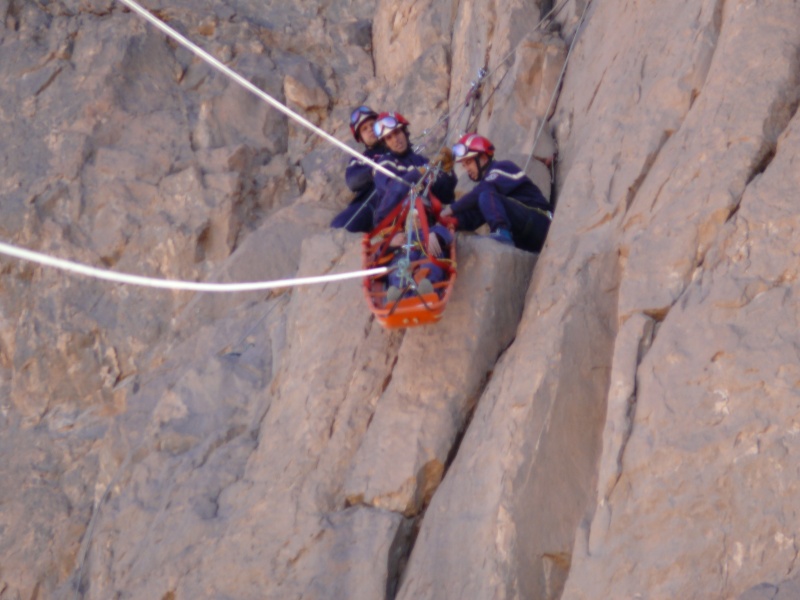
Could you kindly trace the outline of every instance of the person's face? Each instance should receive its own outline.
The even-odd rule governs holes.
[[[478,164],[475,157],[470,157],[464,159],[461,163],[467,173],[469,177],[472,181],[477,181],[479,174],[479,169]]]
[[[402,128],[397,128],[389,133],[383,138],[385,143],[389,150],[396,154],[403,154],[408,148],[408,139]]]
[[[467,173],[469,178],[473,181],[478,181],[480,174],[480,167],[484,166],[489,162],[489,158],[484,154],[480,154],[476,157],[469,157],[460,161]]]
[[[378,139],[374,132],[373,127],[376,120],[377,119],[371,118],[361,124],[358,130],[359,136],[362,142],[369,148],[373,147],[378,141]]]

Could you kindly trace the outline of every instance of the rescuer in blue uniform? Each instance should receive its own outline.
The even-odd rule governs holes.
[[[348,164],[345,173],[345,180],[348,188],[356,194],[347,207],[336,216],[331,223],[332,228],[345,228],[351,232],[368,232],[372,230],[373,217],[378,198],[375,189],[373,174],[373,167],[360,161],[356,158],[352,158]],[[375,134],[373,126],[379,114],[370,108],[362,105],[357,108],[351,113],[350,122],[350,129],[356,141],[365,145],[364,157],[376,161],[385,151],[385,147]]]
[[[430,162],[427,158],[414,152],[411,148],[408,135],[409,122],[398,112],[380,113],[374,125],[374,132],[379,140],[384,141],[387,151],[378,161],[378,163],[408,183],[416,183],[422,176],[424,169]],[[411,187],[393,179],[382,173],[376,172],[375,179],[378,201],[374,219],[375,226],[388,215],[397,204],[403,200]],[[445,171],[439,175],[430,188],[433,193],[444,205],[453,202],[457,179],[452,172],[452,164],[449,172]],[[445,157],[437,157],[434,162],[446,163]]]
[[[543,246],[552,218],[551,206],[540,190],[524,172],[512,161],[494,161],[494,145],[486,138],[473,133],[463,136],[452,149],[456,162],[462,163],[468,175],[477,185],[460,199],[442,211],[442,216],[456,218],[458,230],[474,230],[486,222],[492,231],[489,237],[499,242],[532,252],[539,252]]]

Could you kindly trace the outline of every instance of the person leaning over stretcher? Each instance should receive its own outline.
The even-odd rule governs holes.
[[[344,228],[348,231],[368,233],[372,228],[374,212],[377,202],[372,166],[365,163],[354,157],[350,161],[345,171],[345,180],[348,187],[355,195],[348,205],[331,221],[331,228]],[[385,151],[384,145],[374,133],[373,126],[378,116],[377,112],[366,106],[362,105],[353,110],[350,117],[350,129],[356,141],[365,145],[364,156],[374,161],[378,159]]]
[[[407,195],[412,184],[420,180],[426,167],[431,161],[427,158],[412,151],[408,134],[409,122],[398,112],[386,112],[380,114],[374,124],[374,132],[377,138],[385,144],[387,152],[378,160],[378,164],[390,171],[405,182],[397,181],[380,172],[375,174],[376,193],[378,197],[374,218],[374,225],[379,224]],[[431,191],[444,205],[453,202],[457,179],[450,168],[451,173],[443,170],[431,184]],[[446,163],[446,156],[438,156],[433,162]]]
[[[512,161],[498,161],[494,159],[495,146],[485,137],[475,134],[466,134],[452,148],[455,160],[463,165],[470,179],[477,183],[473,189],[454,203],[442,210],[441,217],[456,218],[458,230],[474,230],[487,222],[491,231],[489,237],[499,242],[532,252],[540,252],[548,232],[552,216],[551,205],[533,181]]]

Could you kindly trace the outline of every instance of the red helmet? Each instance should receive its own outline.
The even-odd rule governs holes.
[[[408,127],[409,123],[402,114],[395,112],[381,112],[373,126],[374,131],[379,140],[387,136],[391,132],[400,128],[404,129]]]
[[[473,133],[464,135],[460,138],[459,142],[452,147],[453,154],[457,162],[470,158],[476,157],[480,154],[485,154],[490,158],[494,156],[495,149],[493,144],[485,137]]]
[[[377,119],[378,115],[374,110],[364,105],[362,105],[353,110],[350,116],[350,129],[356,141],[361,142],[359,130],[361,126],[369,119]]]

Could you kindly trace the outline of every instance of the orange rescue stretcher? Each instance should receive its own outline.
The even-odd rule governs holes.
[[[366,277],[363,281],[363,289],[369,308],[383,326],[388,329],[404,328],[434,323],[441,319],[452,292],[456,277],[456,246],[455,235],[444,256],[435,258],[426,254],[421,260],[410,260],[402,255],[409,247],[394,248],[389,245],[396,234],[405,231],[407,240],[412,239],[412,230],[415,238],[421,240],[421,248],[427,248],[430,223],[444,223],[439,217],[443,205],[429,190],[423,196],[412,192],[371,232],[365,235],[362,242],[363,269],[387,266],[401,253],[392,268],[405,270],[401,275],[409,283],[398,300],[392,301],[387,300],[387,275]],[[423,263],[433,263],[445,272],[445,279],[434,284],[432,292],[421,294],[416,286],[421,274]],[[454,234],[452,225],[445,225]]]

